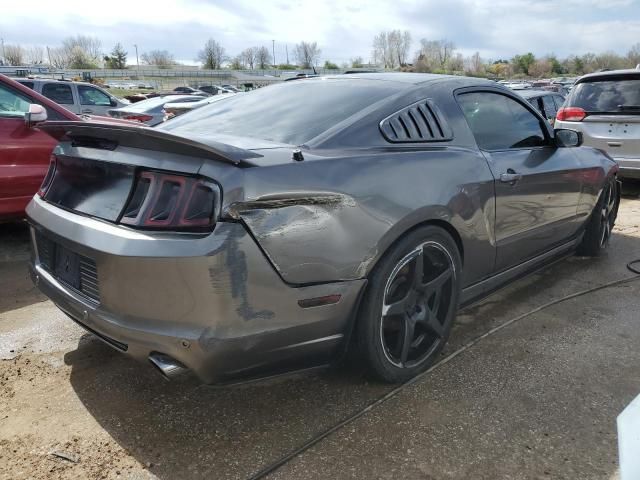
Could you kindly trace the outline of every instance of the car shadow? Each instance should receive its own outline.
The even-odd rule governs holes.
[[[391,390],[392,386],[369,381],[349,357],[340,367],[317,373],[287,377],[234,387],[212,387],[199,385],[191,381],[167,382],[149,365],[138,363],[115,351],[91,336],[84,335],[75,351],[65,354],[65,362],[71,366],[70,384],[88,411],[116,442],[160,479],[188,478],[246,478],[362,408]],[[606,269],[611,277],[624,274],[624,265],[620,269],[618,256],[612,255],[589,261],[575,257],[561,261],[545,270],[518,281],[481,302],[461,311],[443,356],[447,355],[493,328],[554,299],[604,283],[600,269]],[[637,242],[638,238],[620,237],[615,242]]]
[[[28,268],[28,262],[30,254],[30,243],[28,224],[24,222],[0,223],[0,293],[0,314],[9,311],[47,300],[45,296],[35,287],[30,278]]]

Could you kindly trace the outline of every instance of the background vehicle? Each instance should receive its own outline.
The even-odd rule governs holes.
[[[111,117],[141,122],[149,126],[154,126],[164,121],[165,113],[163,109],[164,105],[170,102],[192,103],[196,103],[205,99],[203,96],[189,95],[176,95],[159,96],[137,102],[118,109],[113,109],[108,112]]]
[[[5,220],[23,217],[25,207],[41,185],[50,163],[50,157],[56,141],[47,134],[35,128],[35,122],[27,122],[25,116],[29,111],[30,106],[36,104],[44,107],[48,120],[87,121],[32,90],[0,74],[0,220]],[[108,118],[101,118],[102,122],[108,122]],[[119,123],[131,125],[131,121]]]
[[[559,94],[544,90],[537,90],[530,89],[517,91],[519,94],[533,105],[541,115],[549,121],[551,125],[554,125],[557,112],[562,106],[565,100],[565,97]]]
[[[127,129],[79,124],[41,126],[60,140],[53,178],[27,208],[39,257],[31,264],[38,286],[67,314],[116,349],[153,364],[168,377],[189,369],[205,382],[223,382],[331,363],[355,342],[371,374],[396,383],[427,369],[447,341],[459,304],[467,304],[534,269],[578,249],[584,255],[596,255],[605,249],[617,212],[619,196],[615,162],[594,148],[579,148],[580,136],[571,130],[555,130],[525,99],[491,81],[464,77],[400,73],[337,76],[283,83],[234,96],[152,128]]]
[[[236,88],[230,89],[222,86],[212,85],[206,86],[201,86],[197,88],[202,91],[211,95],[214,95],[226,93],[236,93],[240,91]]]
[[[204,96],[208,95],[203,91],[191,87],[185,86],[180,86],[173,89],[173,91],[177,93],[188,94]]]
[[[123,107],[130,102],[117,98],[98,86],[88,83],[63,81],[47,79],[18,79],[17,81],[23,85],[39,93],[76,114],[86,114],[106,116],[109,109]]]
[[[640,179],[640,70],[621,70],[603,72],[586,75],[577,80],[562,109],[557,113],[557,128],[570,128],[581,132],[584,138],[584,143],[607,152],[620,166],[620,177]]]
[[[167,120],[172,118],[197,109],[235,95],[234,93],[225,93],[206,98],[195,102],[191,101],[184,101],[180,100],[167,102],[163,107],[163,113],[166,121]]]

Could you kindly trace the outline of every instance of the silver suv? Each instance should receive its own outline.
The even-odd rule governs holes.
[[[555,128],[561,129],[566,128],[582,132],[585,144],[605,151],[616,160],[620,167],[619,177],[640,179],[640,69],[601,72],[582,76],[575,84],[564,105],[557,114]]]
[[[114,108],[120,108],[130,103],[117,98],[111,95],[101,88],[89,83],[64,81],[49,79],[15,79],[15,80],[61,105],[76,114],[87,114],[103,116],[108,116],[108,111]]]

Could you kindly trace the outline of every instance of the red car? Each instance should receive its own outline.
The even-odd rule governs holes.
[[[45,97],[3,75],[0,75],[0,221],[23,218],[26,206],[40,186],[49,166],[51,153],[58,141],[38,130],[35,125],[44,120],[92,121],[90,117],[80,117]],[[100,117],[92,117],[101,122],[133,124],[131,122]],[[44,108],[39,108],[33,105],[39,105]]]

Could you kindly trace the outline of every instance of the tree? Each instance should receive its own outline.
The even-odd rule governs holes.
[[[263,46],[257,48],[255,55],[255,61],[259,69],[266,69],[271,62],[271,57],[268,48]]]
[[[551,73],[560,75],[564,73],[565,73],[563,66],[554,54],[552,54],[547,57],[548,62],[551,64]]]
[[[119,42],[114,47],[110,55],[111,56],[105,56],[105,63],[107,68],[116,69],[125,69],[126,67],[127,53]]]
[[[375,63],[382,65],[385,68],[393,69],[397,67],[406,65],[411,44],[411,36],[409,31],[392,30],[394,31],[383,31],[374,37],[373,46],[373,55]]]
[[[633,45],[627,54],[627,60],[630,68],[634,68],[638,65],[640,65],[640,43],[635,43],[637,44]]]
[[[304,41],[300,43],[295,45],[293,55],[294,53],[294,57],[300,66],[305,69],[309,69],[318,61],[321,51],[316,42],[306,42]]]
[[[94,68],[99,66],[103,58],[101,51],[101,41],[95,37],[80,35],[73,37],[68,37],[63,40],[61,50],[58,55],[65,57],[64,61],[69,68],[81,69],[86,68]]]
[[[4,45],[4,56],[5,62],[9,65],[19,66],[24,63],[25,52],[23,48],[19,45]]]
[[[229,68],[233,70],[240,70],[245,68],[245,67],[243,63],[243,59],[241,55],[237,55],[231,59],[231,64],[230,62]]]
[[[333,63],[328,60],[326,60],[324,64],[324,68],[327,69],[331,69],[336,70],[339,68],[337,64]]]
[[[34,65],[37,64],[42,64],[44,61],[44,49],[39,46],[32,46],[26,50],[25,56],[27,63]]]
[[[552,63],[547,59],[542,59],[534,61],[534,63],[528,66],[527,74],[533,77],[537,78],[548,77],[552,72]]]
[[[529,67],[534,64],[536,60],[534,55],[530,52],[526,53],[528,54],[522,55],[518,55],[514,56],[511,62],[514,67],[515,73],[522,73],[529,76]]]
[[[213,39],[209,39],[205,44],[203,49],[198,54],[198,59],[203,65],[203,69],[218,69],[222,68],[222,64],[226,58],[225,49],[220,43]]]
[[[250,69],[253,70],[256,62],[256,53],[257,47],[251,47],[244,50],[240,54],[242,58],[243,64]]]
[[[144,64],[157,66],[160,68],[167,68],[172,65],[176,63],[172,54],[171,54],[166,50],[151,50],[151,51],[143,53],[140,58]]]
[[[480,58],[480,53],[476,51],[466,62],[467,66],[466,71],[472,75],[483,75],[485,70],[483,61],[481,57]]]
[[[361,68],[364,66],[364,62],[362,57],[361,56],[357,56],[352,58],[351,57],[350,62],[351,68]]]
[[[421,46],[418,52],[414,63],[417,71],[429,72],[434,71],[442,71],[453,70],[449,64],[455,53],[455,45],[450,41],[446,39],[432,41],[434,40],[421,39]]]

